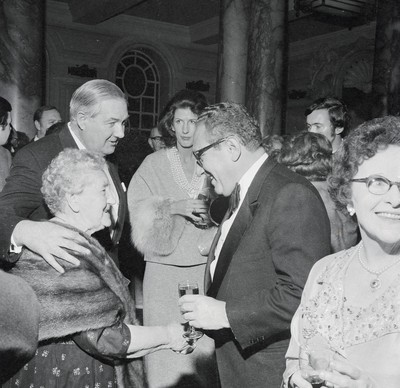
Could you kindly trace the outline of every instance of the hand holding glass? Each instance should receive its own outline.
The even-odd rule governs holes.
[[[319,374],[323,371],[330,371],[330,364],[333,358],[333,351],[325,347],[320,347],[306,346],[301,348],[299,358],[301,372],[304,379],[311,383],[313,388],[319,388],[324,386],[324,380],[319,377]]]
[[[199,294],[199,287],[197,282],[183,281],[185,282],[179,282],[178,285],[179,297],[181,297],[188,294],[195,294],[195,295]],[[194,327],[189,325],[189,326],[188,330],[182,335],[188,340],[194,341],[197,340],[203,336],[203,332],[200,331],[195,329]]]

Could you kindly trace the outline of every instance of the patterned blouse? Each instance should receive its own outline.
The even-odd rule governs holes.
[[[358,246],[326,257],[315,264],[308,278],[303,294],[301,304],[292,320],[291,329],[292,337],[286,357],[287,361],[287,367],[284,376],[285,387],[289,378],[299,367],[299,352],[300,346],[321,345],[329,347],[335,354],[337,358],[342,357],[363,370],[375,381],[377,387],[394,388],[400,388],[400,274],[387,289],[383,294],[373,300],[366,306],[360,306],[349,304],[344,292],[344,283],[347,269],[352,261],[357,259]]]

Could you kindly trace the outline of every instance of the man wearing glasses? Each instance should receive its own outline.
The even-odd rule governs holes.
[[[152,127],[148,141],[148,143],[153,151],[155,152],[163,148],[165,148],[165,143],[161,134],[157,126],[153,128]]]
[[[193,326],[204,330],[215,339],[218,368],[222,387],[279,387],[285,367],[285,356],[290,336],[290,322],[299,304],[303,288],[312,265],[319,259],[330,252],[330,230],[329,221],[322,201],[314,187],[304,178],[290,171],[268,157],[261,145],[261,133],[258,125],[242,105],[232,103],[219,103],[211,106],[198,118],[193,148],[198,164],[210,177],[216,192],[229,197],[233,192],[238,203],[236,209],[233,204],[220,227],[212,245],[205,276],[206,295],[187,295],[178,300],[185,319]]]

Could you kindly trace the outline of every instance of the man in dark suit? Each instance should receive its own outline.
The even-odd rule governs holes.
[[[62,266],[54,258],[62,259],[78,265],[77,260],[69,254],[68,249],[85,253],[86,249],[79,244],[85,241],[75,232],[49,222],[43,221],[51,217],[44,203],[40,192],[42,175],[50,162],[62,150],[69,147],[96,151],[107,157],[112,155],[119,140],[124,137],[125,125],[128,119],[127,101],[123,93],[115,84],[105,80],[92,80],[85,83],[74,92],[70,102],[70,121],[61,132],[43,138],[26,146],[15,156],[9,177],[0,196],[0,263],[12,263],[18,260],[21,247],[25,246],[40,255],[58,271],[63,272]],[[97,237],[111,254],[118,243],[121,234],[126,208],[125,194],[120,182],[116,168],[109,162],[106,173],[109,178],[116,203],[112,210],[113,224],[111,230],[102,230]]]
[[[216,192],[225,196],[231,195],[237,199],[237,207],[229,210],[215,237],[209,256],[205,277],[205,288],[207,296],[187,295],[180,298],[179,303],[185,319],[193,326],[204,330],[215,339],[218,368],[222,387],[264,387],[279,388],[285,366],[285,355],[290,335],[290,321],[299,304],[303,288],[312,265],[319,259],[330,253],[330,230],[329,221],[322,201],[314,187],[304,178],[290,171],[268,157],[261,145],[261,134],[257,123],[240,104],[221,103],[208,107],[198,120],[193,149],[198,163],[210,177]]]

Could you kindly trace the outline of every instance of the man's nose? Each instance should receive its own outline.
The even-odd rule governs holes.
[[[123,138],[125,135],[125,124],[123,123],[116,123],[114,127],[114,131],[113,133],[115,137],[119,138]]]

